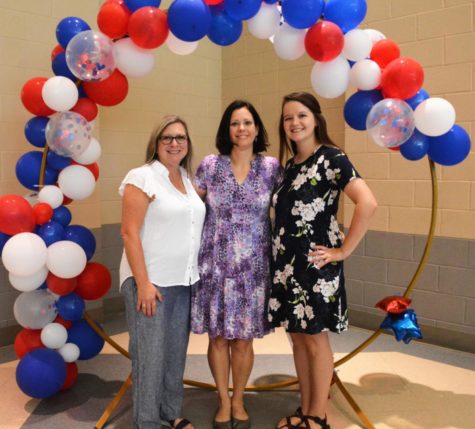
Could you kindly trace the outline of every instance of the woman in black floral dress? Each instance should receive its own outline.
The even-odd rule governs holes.
[[[295,427],[310,429],[329,428],[326,419],[326,407],[333,371],[333,357],[327,331],[338,332],[346,330],[348,325],[343,269],[343,260],[350,255],[366,232],[370,219],[376,208],[376,202],[372,193],[343,152],[332,142],[327,133],[326,123],[317,100],[313,95],[306,93],[294,93],[284,97],[279,128],[281,161],[290,154],[291,158],[286,164],[283,182],[272,198],[275,211],[275,226],[273,236],[273,282],[269,308],[269,320],[275,327],[283,326],[292,337],[294,357],[301,394],[301,405],[294,415],[280,421],[276,427],[284,429]],[[338,227],[337,214],[340,191],[344,192],[355,204],[352,220],[344,242]]]

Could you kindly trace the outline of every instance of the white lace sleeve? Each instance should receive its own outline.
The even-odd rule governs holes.
[[[124,191],[126,184],[131,184],[140,189],[151,199],[153,199],[156,197],[155,192],[155,188],[153,182],[153,178],[150,169],[146,166],[136,168],[129,171],[123,180],[119,187],[118,191],[120,196],[123,196]]]

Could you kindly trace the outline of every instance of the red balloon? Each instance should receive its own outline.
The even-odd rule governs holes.
[[[204,0],[205,3],[209,5],[216,5],[220,4],[224,2],[224,0]]]
[[[72,111],[82,115],[87,121],[91,121],[95,119],[98,113],[98,108],[96,103],[90,99],[86,97],[80,98],[74,107],[70,109]]]
[[[35,228],[36,224],[35,215],[33,209],[26,199],[20,196],[11,194],[0,196],[0,232],[9,235],[14,235],[23,232],[32,232]]]
[[[28,329],[22,329],[16,336],[14,343],[14,349],[17,356],[20,359],[28,353],[33,350],[45,347],[41,341],[41,329],[36,330]]]
[[[108,78],[98,82],[83,82],[83,87],[88,97],[99,105],[108,106],[116,105],[123,101],[127,95],[128,91],[128,80],[121,72],[116,69]]]
[[[342,31],[339,26],[329,21],[320,21],[309,29],[305,37],[305,48],[309,56],[318,61],[330,61],[337,57],[342,51],[344,43],[344,36]]]
[[[95,300],[101,298],[110,290],[112,280],[110,272],[104,265],[94,262],[89,262],[83,271],[78,277],[78,284],[75,290],[75,292],[84,299],[89,300]]]
[[[405,57],[401,57],[390,62],[383,71],[381,81],[381,85],[384,97],[387,98],[396,98],[405,100],[413,96],[421,89],[424,79],[424,72],[420,64],[416,61],[410,58]]]
[[[42,89],[47,79],[43,77],[36,77],[27,81],[23,86],[21,92],[21,100],[24,106],[27,110],[35,115],[40,116],[48,116],[54,113],[55,111],[48,107],[43,100],[42,95]]]
[[[62,205],[69,205],[73,200],[68,197],[64,195],[63,196],[63,200]]]
[[[73,324],[73,322],[65,319],[63,318],[58,314],[54,320],[53,322],[56,323],[58,323],[62,325],[67,329],[69,329]]]
[[[375,307],[379,308],[389,313],[395,314],[399,314],[405,312],[408,308],[411,302],[411,298],[406,298],[402,296],[389,296],[376,303]]]
[[[77,284],[77,277],[67,279],[58,277],[53,274],[54,273],[49,272],[46,281],[47,286],[49,290],[56,294],[61,296],[66,295],[72,292],[76,288]]]
[[[35,223],[38,225],[42,225],[46,223],[50,220],[53,215],[53,210],[51,206],[49,204],[45,203],[37,203],[37,204],[33,206],[33,210],[35,218]]]
[[[158,47],[164,43],[167,38],[169,31],[166,14],[160,9],[152,7],[142,7],[134,12],[131,16],[129,21],[128,30],[129,36],[136,45],[145,49],[153,49]]]
[[[66,363],[66,378],[64,383],[60,389],[60,391],[63,391],[69,389],[76,383],[78,375],[78,368],[76,362],[72,362],[70,363]]]
[[[130,11],[122,4],[115,2],[108,2],[102,6],[97,17],[98,28],[105,34],[111,38],[115,39],[123,37],[127,34],[128,24],[130,15]]]
[[[389,39],[383,39],[374,44],[371,51],[370,56],[371,60],[375,61],[382,69],[392,61],[400,57],[400,49],[398,45],[393,41]]]
[[[53,48],[53,49],[51,53],[51,60],[53,61],[56,56],[60,53],[65,51],[65,49],[59,44]]]

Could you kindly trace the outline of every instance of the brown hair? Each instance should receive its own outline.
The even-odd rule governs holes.
[[[185,121],[180,117],[176,115],[170,115],[164,117],[160,123],[154,128],[150,136],[148,146],[147,144],[145,161],[148,165],[157,160],[159,160],[158,151],[158,147],[159,141],[165,129],[172,124],[179,123],[184,127],[188,141],[187,145],[188,151],[186,155],[180,163],[190,176],[191,174],[192,143],[188,130],[188,127]]]
[[[322,114],[320,105],[316,97],[309,93],[305,92],[294,92],[283,97],[280,120],[279,123],[279,161],[282,164],[286,158],[294,156],[297,152],[297,148],[295,142],[287,138],[284,128],[283,109],[288,102],[295,101],[300,103],[307,107],[313,114],[317,125],[315,128],[315,137],[318,142],[324,145],[335,147],[338,147],[331,139],[328,134],[326,120]]]

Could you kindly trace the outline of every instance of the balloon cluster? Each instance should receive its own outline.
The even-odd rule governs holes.
[[[422,335],[417,320],[416,312],[408,307],[412,300],[401,296],[388,296],[378,302],[375,306],[387,312],[387,316],[383,321],[380,326],[381,329],[388,329],[392,330],[397,341],[402,341],[407,344],[413,339],[422,339]]]
[[[92,30],[88,23],[78,17],[66,17],[59,22],[56,29],[57,44],[51,54],[52,77],[34,77],[23,84],[20,101],[33,116],[25,125],[25,137],[36,149],[22,155],[16,165],[16,176],[22,185],[36,193],[27,199],[16,195],[0,196],[0,251],[12,285],[21,292],[14,306],[15,318],[23,328],[15,342],[15,349],[21,360],[17,370],[18,384],[27,395],[44,398],[73,385],[77,374],[76,359],[88,359],[98,354],[104,343],[82,318],[85,300],[97,299],[107,294],[111,281],[107,268],[90,260],[95,250],[94,235],[82,225],[70,225],[72,215],[66,205],[72,201],[88,198],[94,191],[99,172],[97,161],[101,154],[101,145],[92,135],[93,122],[98,113],[98,106],[112,106],[121,103],[128,94],[128,78],[145,76],[153,69],[155,61],[154,50],[164,44],[176,55],[191,54],[204,36],[219,46],[228,46],[240,38],[245,20],[250,33],[257,38],[271,40],[276,54],[284,60],[295,60],[306,53],[315,61],[310,78],[315,92],[322,97],[333,98],[343,95],[351,83],[359,90],[346,101],[344,112],[346,123],[358,130],[367,130],[379,145],[398,149],[406,159],[417,160],[428,154],[431,159],[443,165],[454,165],[465,159],[470,149],[470,138],[464,129],[455,124],[455,111],[448,101],[428,95],[422,88],[423,68],[411,58],[400,57],[399,47],[377,30],[357,28],[367,14],[366,0],[173,0],[167,12],[159,9],[161,0],[105,0],[97,16],[98,31]]]

